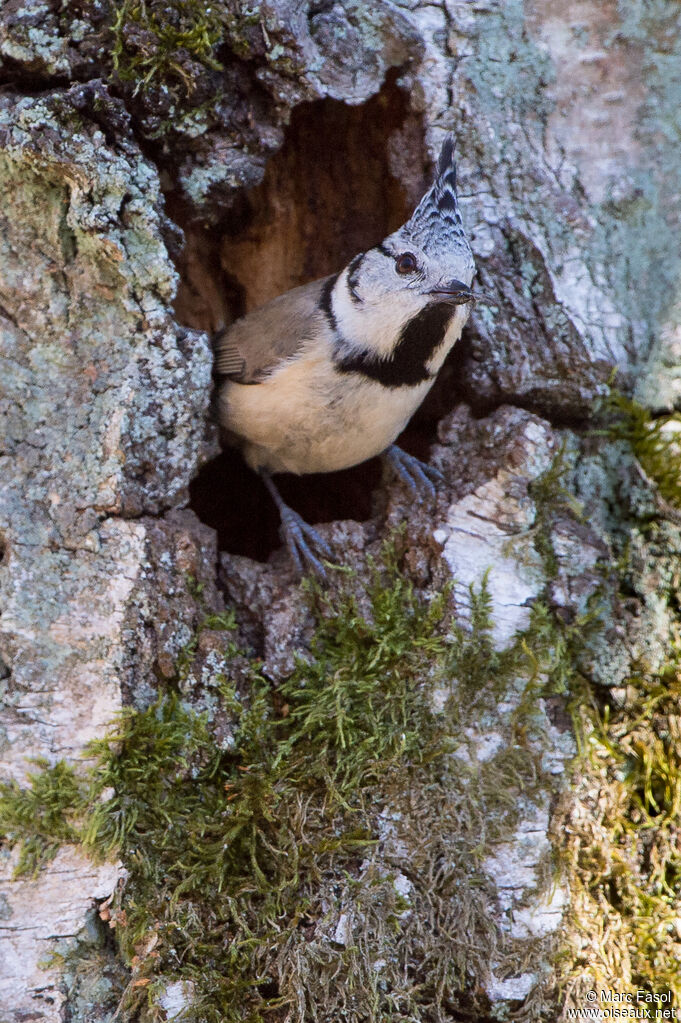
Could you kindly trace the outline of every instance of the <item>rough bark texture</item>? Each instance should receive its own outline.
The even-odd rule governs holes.
[[[367,1003],[327,987],[277,1008],[277,1019],[502,1019],[554,1019],[589,988],[653,988],[643,965],[647,956],[671,991],[665,965],[678,957],[678,880],[667,874],[666,929],[628,953],[606,924],[619,919],[615,893],[622,874],[582,855],[585,848],[611,851],[616,783],[603,756],[581,779],[569,769],[577,747],[559,684],[542,688],[548,676],[591,686],[593,703],[630,703],[632,676],[667,678],[678,631],[678,514],[626,440],[598,433],[594,409],[613,381],[659,413],[681,402],[678,229],[679,9],[669,0],[650,7],[632,2],[400,2],[152,4],[17,1],[0,9],[0,183],[5,196],[0,243],[0,740],[3,779],[24,783],[34,757],[75,762],[125,704],[148,708],[190,650],[197,660],[178,686],[185,703],[212,716],[216,742],[230,748],[231,723],[219,705],[219,645],[209,629],[191,643],[208,615],[233,605],[243,642],[259,655],[266,678],[283,683],[314,632],[314,617],[284,551],[256,563],[228,543],[234,514],[263,498],[215,461],[194,482],[194,512],[187,509],[189,484],[218,450],[211,418],[211,350],[205,330],[300,282],[330,271],[401,223],[423,187],[444,132],[455,134],[462,210],[488,305],[479,305],[435,393],[405,441],[419,451],[435,440],[431,457],[446,476],[435,506],[416,507],[395,480],[357,475],[321,484],[329,493],[344,487],[359,512],[321,526],[346,565],[356,568],[355,597],[362,606],[368,559],[400,523],[399,565],[425,599],[452,581],[453,626],[476,629],[475,593],[488,588],[494,657],[525,641],[528,660],[497,680],[450,678],[443,702],[454,701],[460,782],[450,781],[440,829],[424,836],[407,777],[383,795],[375,845],[356,866],[355,886],[377,877],[400,897],[391,932],[363,920],[345,873],[323,875],[322,916],[277,976],[282,991],[301,989],[324,956],[363,948]],[[146,989],[153,944],[123,953],[103,946],[93,923],[95,906],[112,894],[128,865],[93,863],[66,847],[34,877],[14,876],[18,853],[0,847],[0,996],[7,1021],[110,1020],[126,983]],[[446,963],[416,1009],[387,1008],[395,962],[415,990],[422,979],[403,951]],[[149,1018],[171,1018],[191,1004],[195,988],[161,971],[149,989]],[[651,851],[628,840],[621,859],[642,890],[652,881],[641,865]],[[76,963],[81,949],[99,949],[98,987]],[[538,637],[533,608],[542,600],[553,623],[550,638]],[[338,505],[313,498],[309,513],[331,520]],[[47,944],[76,954],[46,963]],[[368,478],[377,485],[371,510],[366,495]]]

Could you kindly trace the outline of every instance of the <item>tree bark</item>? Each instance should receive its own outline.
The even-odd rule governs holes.
[[[241,643],[261,658],[259,671],[277,687],[292,675],[297,651],[309,656],[315,616],[284,551],[263,560],[271,540],[230,542],[234,522],[263,497],[219,453],[211,407],[211,329],[296,284],[330,272],[401,224],[421,193],[445,133],[455,135],[462,212],[485,296],[405,443],[431,456],[446,478],[435,506],[416,506],[399,482],[373,468],[336,483],[300,481],[294,490],[347,566],[362,609],[373,558],[397,529],[400,570],[425,601],[452,584],[453,629],[469,639],[481,625],[475,594],[489,594],[491,659],[526,644],[527,656],[505,675],[450,678],[444,688],[457,706],[446,808],[422,835],[407,773],[376,819],[375,844],[357,866],[357,885],[371,875],[399,892],[393,935],[371,927],[369,906],[352,900],[346,872],[319,874],[324,913],[312,937],[288,952],[306,967],[280,966],[279,989],[308,992],[276,1009],[282,1019],[555,1019],[596,991],[675,993],[671,965],[681,950],[673,853],[662,881],[644,864],[669,840],[630,837],[676,814],[653,779],[678,756],[672,678],[677,670],[679,512],[664,473],[679,455],[672,443],[681,393],[678,282],[678,9],[611,2],[403,2],[147,4],[4,3],[0,17],[0,179],[5,199],[0,247],[0,742],[3,778],[26,785],[36,757],[76,764],[124,705],[143,710],[178,682],[178,660],[190,648],[196,660],[180,681],[182,699],[232,735],[212,696],[224,667],[203,630],[207,616],[234,607]],[[18,849],[0,849],[0,993],[7,1020],[110,1020],[124,990],[120,1018],[172,1018],[190,1009],[197,989],[158,968],[145,1009],[129,998],[146,954],[107,945],[92,923],[104,900],[124,887],[130,863],[94,861],[68,845],[34,877],[15,876]],[[353,1001],[351,979],[314,989],[315,955],[351,959],[358,947],[367,1001]],[[614,386],[663,418],[638,430],[603,425],[603,403]],[[650,709],[628,719],[626,706],[643,707],[639,681],[664,687],[665,727]],[[432,985],[398,1014],[399,970],[413,987]],[[619,777],[625,758],[641,779],[639,805]],[[654,899],[645,936],[631,886]],[[666,761],[646,761],[644,731],[664,746]],[[412,959],[443,961],[426,983]],[[76,963],[98,959],[98,988]],[[579,739],[595,750],[590,761],[576,760]],[[164,44],[161,26],[189,33]]]

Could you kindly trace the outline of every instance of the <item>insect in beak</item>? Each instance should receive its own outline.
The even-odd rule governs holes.
[[[498,302],[494,299],[480,292],[474,292],[460,281],[452,280],[448,285],[431,290],[428,294],[445,296],[450,300],[452,304],[458,305],[470,303],[478,303],[492,305],[498,307]]]
[[[440,295],[446,297],[451,303],[456,305],[465,304],[474,301],[475,297],[470,288],[458,280],[453,280],[440,287],[433,289],[429,292],[432,295]]]

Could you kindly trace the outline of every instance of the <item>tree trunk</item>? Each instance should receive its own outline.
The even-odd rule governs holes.
[[[186,2],[15,0],[0,12],[0,179],[5,197],[0,244],[0,742],[4,787],[0,796],[0,992],[7,1021],[156,1019],[337,1021],[553,1020],[574,1009],[680,1005],[679,666],[681,511],[679,420],[679,8],[672,3],[494,1]],[[265,494],[232,452],[220,452],[211,404],[211,330],[291,287],[333,271],[404,222],[427,184],[444,135],[455,137],[461,207],[483,295],[433,391],[401,441],[444,473],[435,503],[419,503],[376,461],[341,474],[282,481],[285,496],[323,533],[340,559],[326,595],[300,585]]]

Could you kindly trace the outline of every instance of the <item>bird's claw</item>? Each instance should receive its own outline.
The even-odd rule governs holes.
[[[260,473],[262,481],[269,492],[279,512],[280,518],[280,536],[288,548],[297,571],[302,576],[306,568],[315,574],[324,583],[328,582],[328,576],[319,554],[328,561],[334,561],[333,553],[327,543],[314,528],[304,521],[302,517],[284,502],[269,473],[261,468]]]
[[[298,573],[302,576],[306,568],[311,571],[325,584],[328,580],[328,576],[319,554],[327,561],[334,561],[333,553],[327,543],[315,529],[303,520],[301,516],[290,508],[286,506],[280,509],[281,526],[280,534],[290,553]]]
[[[415,498],[419,498],[424,490],[432,500],[436,500],[436,484],[441,484],[445,482],[445,478],[439,470],[404,451],[393,444],[386,452],[386,458],[396,474],[405,484]]]

